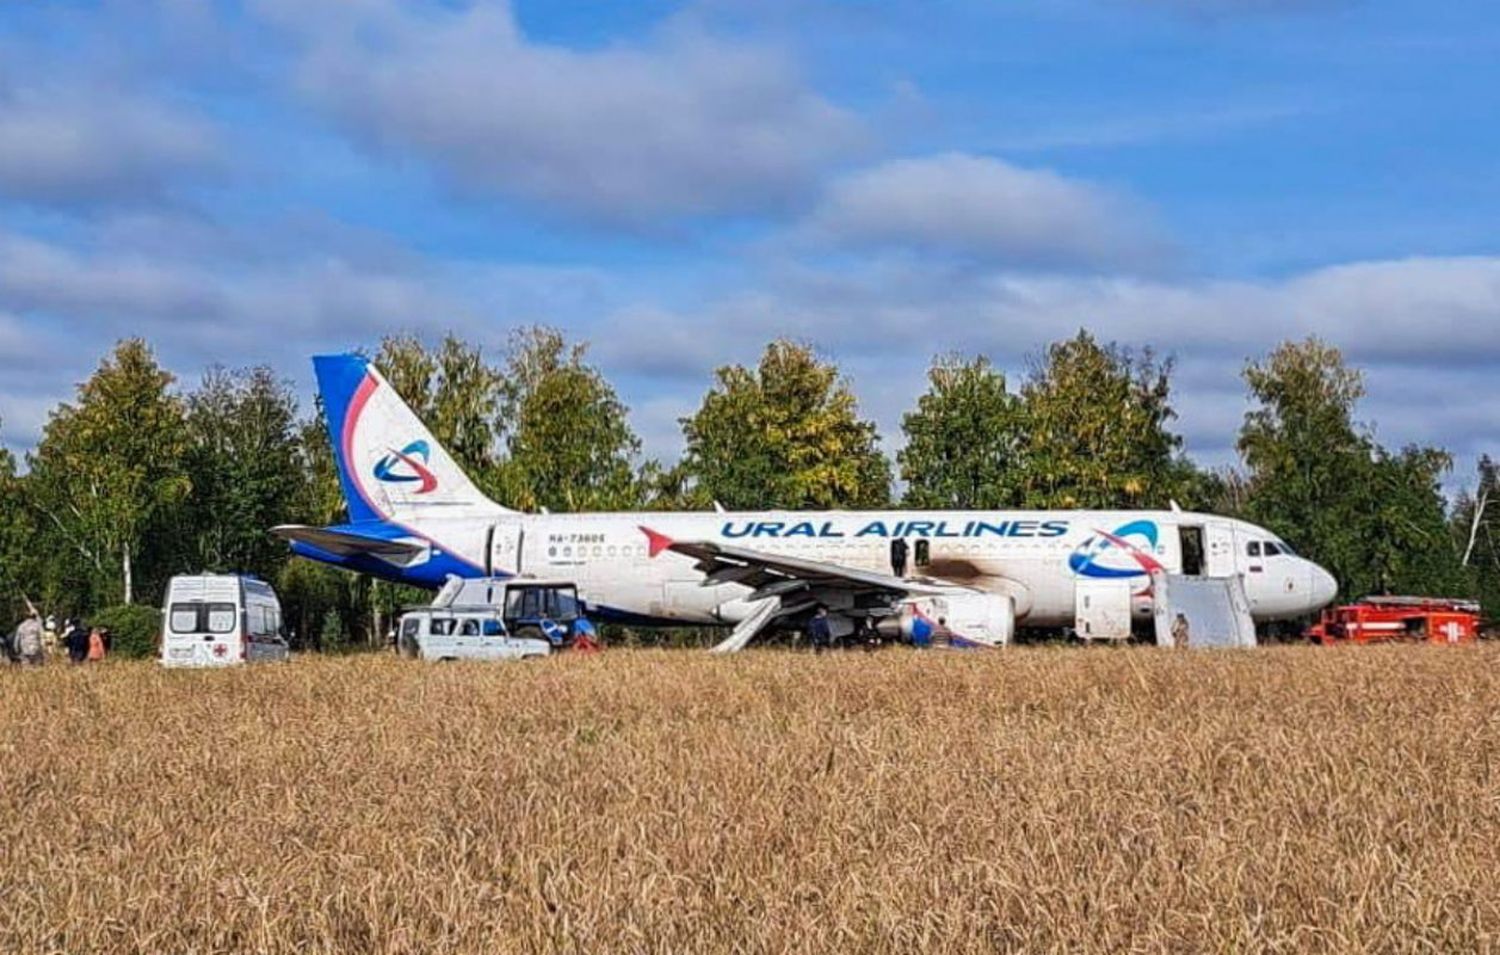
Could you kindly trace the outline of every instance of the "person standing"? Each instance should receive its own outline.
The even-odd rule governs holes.
[[[77,618],[69,619],[64,638],[64,642],[70,661],[75,664],[81,664],[87,659],[89,644],[89,637],[88,633]]]
[[[87,651],[87,661],[92,662],[102,661],[105,657],[107,649],[104,628],[96,626],[90,629],[88,636]]]
[[[909,551],[909,546],[904,538],[897,538],[890,544],[891,558],[891,563],[893,575],[899,578],[905,578]]]
[[[44,620],[42,637],[44,656],[50,660],[56,658],[60,652],[60,634],[58,628],[58,621],[54,615],[50,614]]]
[[[819,654],[829,647],[831,642],[831,631],[826,608],[819,605],[809,623],[807,629],[809,640],[815,654]]]
[[[15,639],[15,650],[20,662],[24,666],[39,666],[44,662],[42,632],[42,622],[36,610],[32,609],[25,620],[17,627]]]
[[[1170,631],[1174,647],[1179,648],[1189,647],[1190,633],[1190,627],[1189,622],[1183,613],[1178,612],[1171,626]]]

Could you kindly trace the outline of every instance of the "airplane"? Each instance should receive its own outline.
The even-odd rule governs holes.
[[[1266,529],[1235,519],[1177,510],[921,511],[793,511],[528,514],[502,507],[482,494],[367,357],[347,353],[313,358],[350,522],[331,527],[284,525],[271,529],[303,557],[392,581],[437,590],[453,579],[503,579],[520,576],[572,580],[593,619],[639,626],[715,626],[732,628],[715,650],[737,651],[766,630],[801,626],[818,606],[826,608],[833,637],[847,636],[867,624],[914,642],[925,642],[940,621],[950,629],[953,645],[994,646],[1009,643],[1017,628],[1066,628],[1075,623],[1085,602],[1112,599],[1129,619],[1150,617],[1154,572],[1241,578],[1255,621],[1298,618],[1331,603],[1338,588],[1333,576]]]

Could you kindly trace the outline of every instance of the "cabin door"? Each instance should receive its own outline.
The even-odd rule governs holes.
[[[524,532],[519,521],[506,521],[492,525],[489,532],[489,545],[486,549],[487,557],[486,576],[514,576],[522,573]]]
[[[1237,574],[1236,555],[1232,525],[1225,522],[1210,521],[1206,526],[1204,533],[1205,557],[1205,575],[1213,577],[1228,577]]]

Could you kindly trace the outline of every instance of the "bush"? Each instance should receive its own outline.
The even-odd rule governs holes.
[[[87,625],[109,628],[111,635],[111,652],[122,657],[133,658],[149,658],[157,653],[162,624],[160,611],[155,608],[139,605],[121,605],[102,610],[88,618]]]

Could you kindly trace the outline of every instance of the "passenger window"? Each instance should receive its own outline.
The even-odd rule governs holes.
[[[1261,543],[1258,541],[1252,541],[1247,544],[1247,552],[1250,557],[1261,557]]]
[[[455,621],[451,619],[433,618],[430,623],[429,630],[429,634],[437,636],[444,636],[452,634]]]
[[[478,636],[480,632],[479,621],[472,619],[465,619],[462,624],[461,636]]]
[[[495,620],[485,620],[483,623],[483,632],[485,636],[502,636],[501,624]]]
[[[403,621],[402,628],[403,637],[414,638],[419,634],[420,620],[413,618]]]

